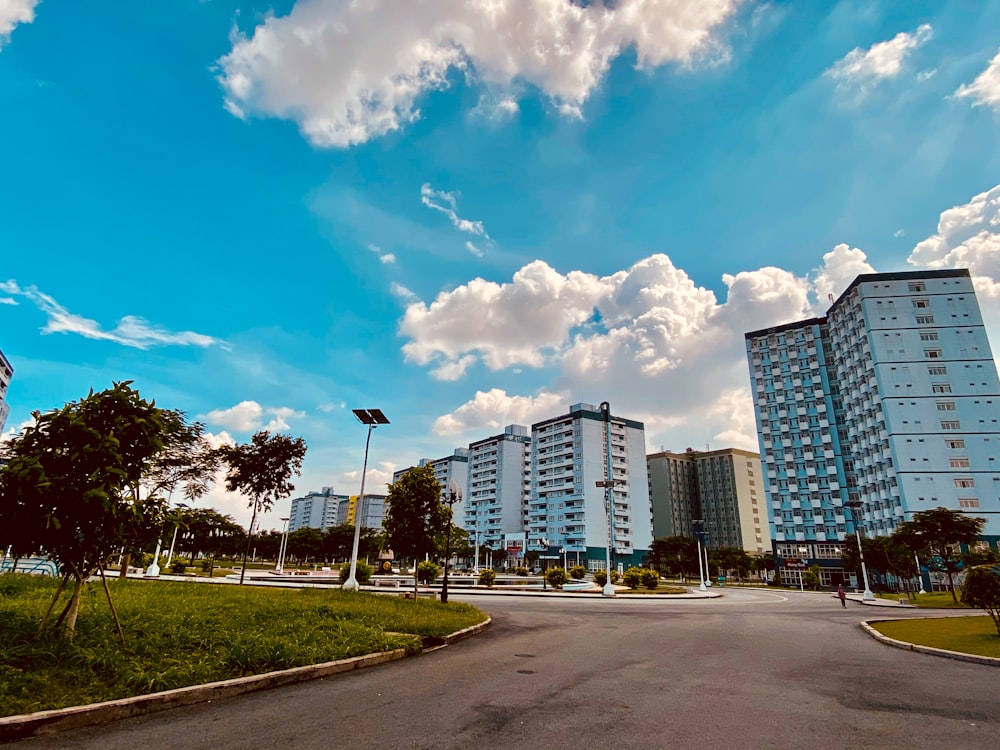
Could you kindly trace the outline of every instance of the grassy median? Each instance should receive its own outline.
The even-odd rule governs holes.
[[[74,640],[35,635],[58,581],[21,574],[0,575],[0,717],[90,703],[403,648],[415,651],[420,648],[420,636],[442,636],[486,620],[486,615],[469,605],[322,589],[291,589],[184,582],[120,580],[109,581],[126,640],[122,645],[100,582],[88,584]]]
[[[919,645],[964,653],[1000,658],[1000,636],[991,618],[985,616],[974,616],[950,617],[874,622],[870,623],[871,627],[890,638]]]

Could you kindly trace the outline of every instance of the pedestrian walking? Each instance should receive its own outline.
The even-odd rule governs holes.
[[[837,596],[840,600],[842,607],[846,608],[846,591],[843,584],[839,584],[837,591]]]

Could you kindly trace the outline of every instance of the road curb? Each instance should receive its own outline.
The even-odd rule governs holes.
[[[870,623],[885,622],[894,622],[896,619],[881,619],[877,620],[867,620],[861,621],[860,626],[874,639],[884,644],[895,648],[978,664],[990,666],[1000,667],[1000,658],[989,657],[935,648],[897,640],[884,635],[872,627]]]
[[[272,672],[92,704],[0,718],[0,742],[4,742],[114,721],[127,718],[294,684],[344,673],[403,659],[409,656],[403,648],[392,651],[367,655],[314,665],[310,665]],[[489,626],[492,619],[483,622],[439,639],[447,644],[475,635]],[[411,656],[417,656],[432,649],[422,649]]]

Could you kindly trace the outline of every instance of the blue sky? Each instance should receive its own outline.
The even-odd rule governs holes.
[[[381,407],[393,422],[373,436],[369,487],[384,485],[394,468],[441,456],[514,422],[529,424],[580,402],[610,401],[614,412],[646,421],[648,448],[756,446],[742,333],[818,313],[857,273],[939,267],[970,267],[995,345],[1000,324],[1000,2],[738,2],[734,0],[559,0],[295,1],[265,2],[0,0],[0,347],[15,366],[7,433],[43,411],[120,380],[133,379],[143,394],[203,421],[216,439],[246,440],[260,426],[289,431],[311,446],[297,488],[358,492],[365,434],[350,408]],[[245,502],[217,490],[203,501],[246,521]]]

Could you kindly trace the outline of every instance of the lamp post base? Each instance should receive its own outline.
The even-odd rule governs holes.
[[[351,577],[341,585],[341,590],[345,590],[358,591],[360,588],[359,584],[356,578]]]
[[[604,586],[602,590],[602,595],[608,597],[614,597],[616,594],[615,587],[609,580]]]

